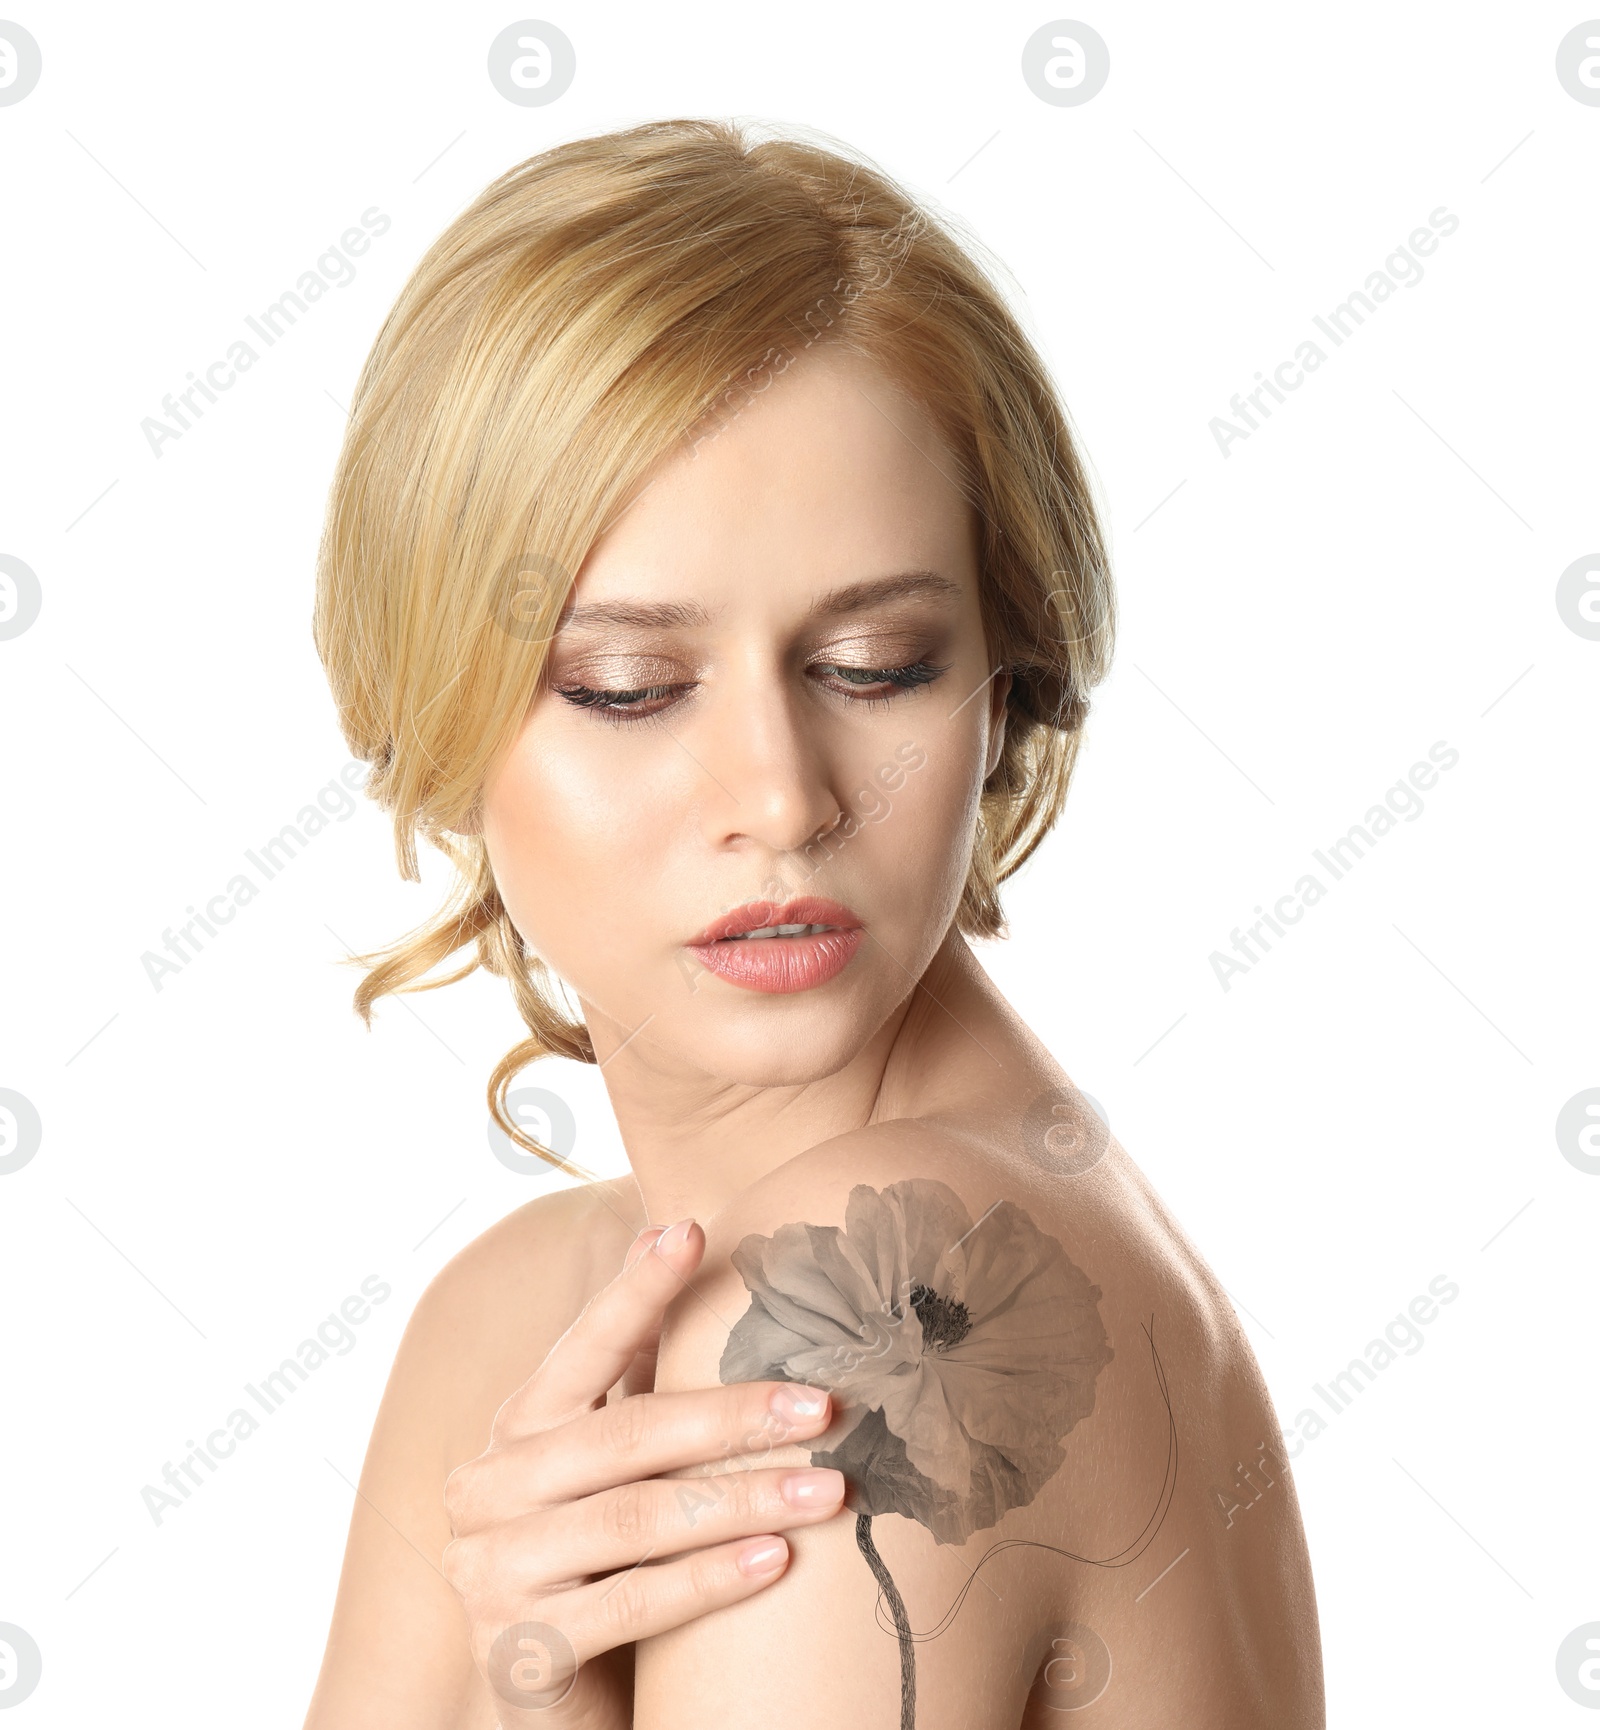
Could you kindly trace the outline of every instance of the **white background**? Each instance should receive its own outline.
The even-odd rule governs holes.
[[[1119,578],[1122,633],[1065,820],[1006,895],[1015,935],[979,952],[1008,995],[1109,1119],[1238,1303],[1285,1425],[1438,1274],[1460,1295],[1294,1462],[1318,1588],[1333,1725],[1592,1723],[1556,1684],[1557,1645],[1600,1612],[1594,1477],[1597,1178],[1561,1157],[1556,1113],[1600,1079],[1594,934],[1596,643],[1565,625],[1554,600],[1560,571],[1596,548],[1596,188],[1600,116],[1557,83],[1556,44],[1589,13],[1553,4],[1020,8],[656,6],[145,8],[13,4],[44,53],[39,87],[0,115],[4,243],[0,549],[38,574],[41,616],[0,649],[5,834],[0,1079],[42,1115],[39,1155],[0,1182],[0,1313],[4,1314],[0,1615],[38,1640],[45,1676],[15,1725],[298,1724],[316,1676],[363,1445],[404,1319],[434,1271],[532,1190],[489,1152],[483,1083],[521,1029],[504,986],[484,976],[357,1021],[344,951],[387,942],[432,910],[447,879],[399,883],[386,819],[368,806],[331,825],[159,993],[140,962],[347,763],[309,630],[316,537],[353,379],[384,313],[425,246],[492,177],[551,143],[655,116],[744,115],[824,129],[956,216],[1003,262],[1095,467]],[[159,1527],[140,1494],[371,1274],[394,1289],[338,1355]],[[358,267],[183,437],[153,456],[140,427],[373,205],[393,219]],[[1223,456],[1207,427],[1442,205],[1460,227],[1267,423]],[[1260,963],[1222,989],[1209,960],[1441,739],[1460,762]],[[556,21],[576,46],[576,81],[551,107],[514,107],[486,77],[489,40],[527,15]],[[1085,18],[1110,45],[1110,80],[1082,107],[1047,106],[1022,82],[1022,43],[1058,16]],[[597,1074],[553,1061],[536,1072],[577,1111],[579,1159],[615,1172],[623,1158]]]

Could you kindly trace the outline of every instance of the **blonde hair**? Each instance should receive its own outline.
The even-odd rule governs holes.
[[[658,121],[559,145],[494,181],[424,254],[385,321],[359,377],[332,486],[318,564],[313,632],[351,751],[370,765],[366,791],[392,817],[400,875],[416,881],[418,833],[455,863],[457,883],[441,913],[383,951],[350,958],[367,969],[354,1003],[367,1025],[378,996],[450,985],[480,966],[509,980],[529,1035],[503,1057],[488,1082],[490,1114],[513,1142],[583,1176],[583,1169],[527,1137],[507,1115],[504,1096],[516,1072],[546,1053],[594,1062],[590,1035],[565,1002],[565,987],[525,945],[499,897],[481,834],[467,833],[488,768],[516,735],[541,675],[547,644],[583,558],[662,458],[694,448],[814,341],[840,342],[883,367],[941,429],[978,518],[984,628],[994,667],[1011,673],[1004,753],[985,785],[957,927],[971,937],[1004,934],[998,886],[1031,855],[1062,809],[1093,686],[1107,671],[1114,603],[1100,526],[1063,409],[1038,353],[966,243],[872,165],[814,142],[714,120]],[[422,977],[470,943],[474,956],[444,978]]]

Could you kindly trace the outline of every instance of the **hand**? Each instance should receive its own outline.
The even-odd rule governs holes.
[[[451,1472],[444,1491],[453,1537],[443,1552],[443,1570],[466,1610],[474,1659],[490,1684],[505,1730],[621,1730],[632,1723],[632,1644],[755,1594],[783,1575],[789,1556],[781,1531],[826,1520],[841,1509],[845,1480],[834,1470],[763,1468],[731,1471],[711,1479],[659,1479],[655,1474],[814,1437],[830,1423],[828,1392],[778,1380],[668,1393],[634,1392],[608,1406],[606,1394],[654,1346],[663,1314],[704,1254],[705,1235],[693,1221],[640,1233],[618,1276],[596,1294],[526,1383],[497,1411],[487,1451]]]

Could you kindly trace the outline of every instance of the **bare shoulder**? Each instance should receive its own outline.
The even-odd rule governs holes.
[[[549,1193],[505,1216],[461,1249],[433,1278],[413,1308],[393,1364],[362,1468],[325,1655],[306,1723],[307,1730],[410,1730],[443,1723],[490,1727],[498,1720],[472,1661],[458,1601],[439,1570],[450,1535],[443,1488],[450,1472],[485,1449],[496,1410],[531,1375],[592,1294],[617,1271],[632,1235],[627,1222],[631,1185],[585,1184]]]
[[[846,1470],[856,1511],[870,1511],[890,1573],[905,1572],[911,1627],[943,1630],[917,1647],[917,1662],[957,1691],[980,1650],[1009,1649],[1026,1681],[1010,1724],[1054,1722],[1054,1711],[1095,1703],[1107,1730],[1178,1715],[1197,1728],[1310,1730],[1322,1722],[1320,1659],[1309,1567],[1276,1419],[1253,1354],[1224,1292],[1134,1163],[1070,1083],[1040,1086],[968,1114],[889,1121],[823,1143],[768,1175],[711,1220],[697,1293],[669,1311],[669,1373],[733,1380],[780,1374],[831,1387],[846,1416],[812,1447],[811,1460]]]
[[[490,1392],[515,1373],[511,1390],[525,1380],[595,1290],[615,1276],[638,1225],[639,1201],[633,1186],[621,1180],[604,1180],[556,1190],[526,1203],[482,1232],[440,1269],[416,1306],[411,1325],[432,1356]]]
[[[496,1410],[530,1376],[591,1296],[619,1267],[630,1235],[620,1217],[616,1185],[585,1184],[548,1193],[507,1214],[458,1251],[430,1281],[412,1311],[401,1341],[373,1430],[361,1487],[404,1501],[414,1522],[406,1535],[432,1559],[449,1539],[442,1501],[443,1481],[455,1467],[485,1449]],[[415,1543],[419,1527],[427,1542]]]

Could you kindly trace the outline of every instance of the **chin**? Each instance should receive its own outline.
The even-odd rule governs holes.
[[[758,1013],[748,999],[718,1007],[718,1013],[706,1016],[681,1054],[698,1068],[730,1083],[759,1087],[791,1087],[822,1080],[847,1066],[879,1029],[895,1005],[870,1003],[863,998],[805,1005],[796,997],[785,999],[757,998]]]

